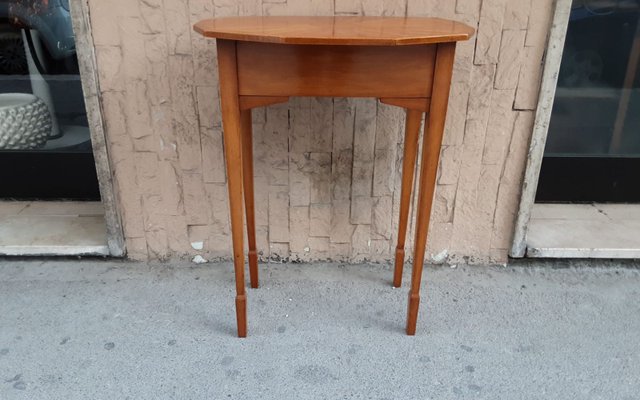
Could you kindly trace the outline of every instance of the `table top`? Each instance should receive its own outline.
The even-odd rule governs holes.
[[[234,40],[288,44],[323,45],[378,45],[383,46],[428,44],[466,40],[473,35],[474,29],[462,23],[438,18],[414,17],[369,17],[347,16],[325,17],[286,17],[267,16],[263,17],[233,17],[202,20],[194,25],[194,30],[206,37]]]

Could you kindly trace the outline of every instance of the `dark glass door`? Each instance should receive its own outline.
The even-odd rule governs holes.
[[[536,202],[640,202],[640,93],[639,89],[640,55],[640,0],[574,0],[569,23],[539,183]]]
[[[76,54],[68,0],[0,0],[0,183],[0,199],[54,199],[99,200],[98,186]]]

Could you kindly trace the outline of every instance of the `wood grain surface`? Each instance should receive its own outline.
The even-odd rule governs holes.
[[[398,45],[429,44],[465,40],[469,39],[474,34],[474,29],[462,23],[437,18],[417,17],[371,17],[349,16],[325,17],[270,17],[233,17],[202,20],[194,25],[195,31],[206,37],[244,41],[279,43],[285,44],[346,45]]]
[[[435,61],[435,45],[423,45],[396,47],[380,46],[342,46],[284,45],[248,42],[237,42],[238,72],[239,92],[241,96],[282,96],[377,97],[430,97],[432,80]]]

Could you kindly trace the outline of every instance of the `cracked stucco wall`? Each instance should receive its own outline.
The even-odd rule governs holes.
[[[554,0],[349,0],[109,0],[88,0],[108,146],[129,257],[136,259],[168,259],[201,255],[207,259],[230,257],[231,248],[214,41],[204,39],[190,29],[192,24],[203,18],[239,15],[349,15],[436,16],[461,21],[478,28],[475,38],[458,46],[450,103],[429,240],[428,256],[447,262],[505,262],[510,244],[540,81],[542,61]],[[391,260],[396,237],[404,111],[366,99],[293,98],[289,103],[253,111],[258,246],[264,258],[356,260]],[[411,254],[413,230],[410,225],[407,254]]]

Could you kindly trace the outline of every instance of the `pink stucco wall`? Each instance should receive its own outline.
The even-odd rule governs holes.
[[[436,16],[458,20],[478,28],[476,37],[458,47],[427,256],[452,262],[505,262],[510,244],[539,87],[542,61],[552,12],[553,0],[490,0],[392,0],[388,1],[264,0],[89,0],[90,12],[110,160],[129,256],[138,259],[167,259],[200,255],[207,259],[230,257],[231,252],[215,53],[215,45],[190,29],[198,19],[235,15],[351,15]],[[369,100],[298,98],[284,104],[254,111],[255,167],[258,243],[263,257],[303,259],[387,260],[392,258],[397,221],[404,111]]]

